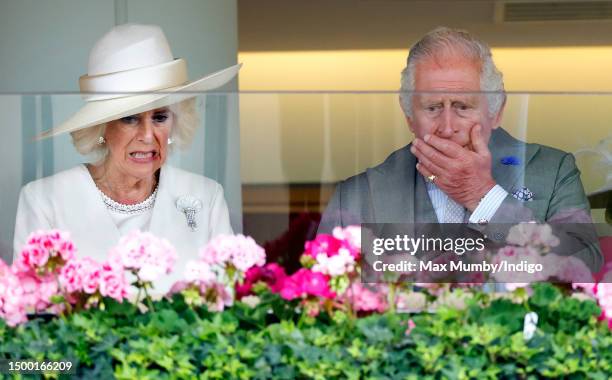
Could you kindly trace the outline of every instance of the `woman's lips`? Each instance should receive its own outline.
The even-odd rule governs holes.
[[[131,152],[129,155],[131,161],[138,163],[149,163],[154,161],[158,159],[158,155],[156,151],[137,151],[135,152]]]

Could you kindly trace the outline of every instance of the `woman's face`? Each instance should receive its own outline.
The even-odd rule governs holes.
[[[167,106],[153,110],[125,117],[108,123],[105,132],[106,145],[109,150],[107,161],[111,170],[119,170],[121,174],[143,179],[153,175],[166,161],[168,140],[174,123],[174,115]]]

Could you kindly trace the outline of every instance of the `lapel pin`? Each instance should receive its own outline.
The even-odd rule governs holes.
[[[515,190],[512,194],[513,197],[519,200],[524,201],[532,201],[535,194],[526,187],[522,187],[522,188]]]
[[[500,161],[503,165],[507,165],[516,166],[520,164],[520,160],[518,157],[514,156],[505,156],[500,159]]]
[[[202,202],[198,198],[191,196],[182,196],[176,200],[176,208],[186,216],[188,226],[189,226],[193,232],[197,229],[196,214],[202,207]]]

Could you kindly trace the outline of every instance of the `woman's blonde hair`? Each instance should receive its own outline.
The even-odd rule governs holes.
[[[174,122],[170,136],[174,142],[170,147],[172,151],[174,145],[180,149],[186,149],[191,143],[200,122],[199,114],[197,108],[196,98],[194,97],[169,106],[169,110],[174,114]],[[99,144],[99,139],[104,136],[107,123],[102,124],[78,130],[71,133],[73,144],[78,152],[83,155],[92,157],[96,161],[103,161],[109,153],[106,144]]]

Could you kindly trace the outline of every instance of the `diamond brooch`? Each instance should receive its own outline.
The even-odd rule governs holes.
[[[187,222],[188,226],[194,231],[198,228],[196,220],[196,214],[202,207],[202,202],[198,198],[191,196],[182,196],[176,200],[176,208],[185,215]]]

